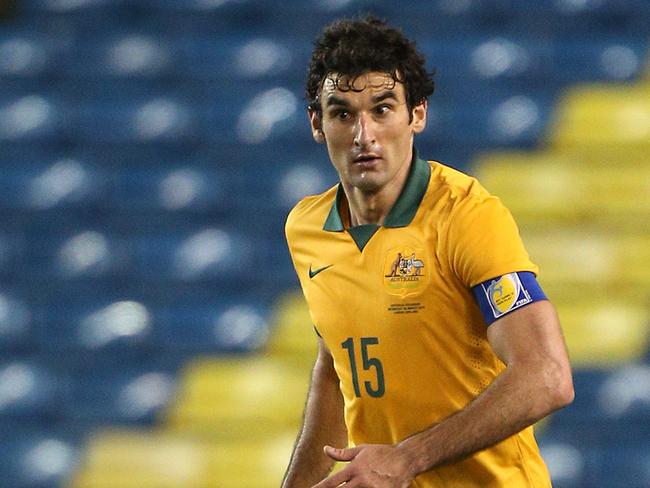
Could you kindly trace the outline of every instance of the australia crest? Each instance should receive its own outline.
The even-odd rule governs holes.
[[[405,296],[418,293],[421,291],[428,280],[426,259],[424,250],[404,246],[406,247],[394,248],[387,252],[384,262],[384,270],[383,274],[384,286],[387,292],[393,295]]]

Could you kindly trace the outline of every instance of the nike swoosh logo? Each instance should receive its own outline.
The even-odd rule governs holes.
[[[310,266],[309,271],[309,275],[310,279],[313,279],[316,275],[325,270],[333,266],[333,264],[332,264],[312,270],[311,265]]]

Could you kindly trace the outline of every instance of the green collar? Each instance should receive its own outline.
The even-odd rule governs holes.
[[[414,150],[413,160],[406,183],[400,195],[384,221],[384,226],[389,228],[402,227],[408,226],[414,217],[427,189],[430,177],[430,167],[427,162],[419,158]],[[335,201],[331,208],[323,228],[324,230],[339,232],[345,230],[340,214],[341,201],[345,196],[342,185],[339,182]]]

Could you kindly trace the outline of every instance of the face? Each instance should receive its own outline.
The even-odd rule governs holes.
[[[366,193],[375,193],[391,183],[405,180],[412,155],[413,135],[421,132],[426,124],[426,101],[415,107],[410,122],[404,85],[395,81],[388,73],[370,72],[352,80],[341,77],[336,83],[337,75],[332,73],[324,82],[320,98],[322,118],[315,112],[309,112],[314,139],[318,142],[327,144],[329,156],[344,186],[356,188]]]

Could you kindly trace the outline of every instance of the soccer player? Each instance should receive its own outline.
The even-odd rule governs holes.
[[[549,487],[550,478],[533,436],[532,424],[572,401],[574,395],[569,361],[556,312],[536,281],[537,267],[529,260],[510,212],[475,179],[438,162],[422,160],[414,149],[414,137],[425,129],[428,99],[435,85],[413,43],[395,29],[374,18],[337,21],[323,30],[312,53],[307,84],[309,118],[314,139],[325,144],[341,182],[321,195],[306,197],[291,211],[285,228],[293,262],[310,310],[319,346],[301,428],[282,487],[387,487]],[[346,463],[340,471],[330,474],[336,460]]]

